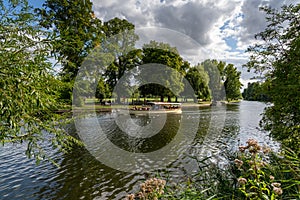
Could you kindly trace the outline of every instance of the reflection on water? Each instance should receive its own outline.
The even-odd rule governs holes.
[[[80,148],[74,149],[70,154],[65,155],[52,150],[48,147],[49,155],[62,166],[58,168],[48,163],[43,163],[36,167],[34,161],[26,159],[24,153],[27,145],[20,145],[16,146],[8,145],[0,148],[0,193],[1,199],[120,199],[126,194],[136,190],[140,182],[145,179],[145,174],[141,173],[133,173],[121,172],[106,166],[97,160],[85,148]],[[257,128],[261,113],[265,107],[264,103],[243,101],[239,104],[208,108],[201,108],[200,112],[193,107],[183,109],[186,120],[192,121],[194,118],[200,120],[198,130],[192,144],[169,166],[168,173],[172,176],[177,176],[183,171],[192,171],[196,169],[195,162],[187,155],[195,155],[199,157],[211,156],[217,164],[221,165],[226,161],[222,154],[225,149],[232,150],[240,143],[244,144],[249,137],[257,139],[259,141],[272,147],[277,146],[274,142],[268,138],[267,134]],[[106,136],[116,146],[130,152],[149,152],[158,150],[171,143],[180,128],[183,116],[179,115],[167,115],[166,124],[162,127],[159,133],[148,137],[140,137],[140,134],[147,129],[136,135],[130,135],[126,134],[126,130],[134,132],[133,126],[126,126],[126,120],[123,128],[119,128],[112,113],[103,113],[95,116],[98,121],[106,130]],[[131,120],[140,127],[145,127],[156,119],[149,116],[132,116]],[[189,124],[187,122],[184,129],[186,133],[195,128],[193,123]],[[97,148],[101,150],[101,137],[97,138],[93,137],[90,138],[97,142]],[[93,131],[93,125],[88,129]]]
[[[127,151],[132,152],[141,153],[145,153],[157,150],[165,146],[172,141],[178,130],[180,125],[181,115],[169,115],[168,118],[160,131],[155,130],[150,126],[141,131],[134,129],[130,125],[129,120],[133,120],[133,123],[141,127],[145,127],[149,124],[154,122],[154,125],[158,124],[161,120],[160,121],[160,116],[151,116],[147,115],[141,116],[136,116],[132,115],[130,119],[126,118],[122,119],[126,132],[122,131],[113,120],[108,123],[103,123],[99,117],[99,123],[101,123],[101,127],[105,127],[107,131],[106,135],[110,141],[117,146]],[[134,133],[137,135],[136,137],[126,134],[128,132]],[[149,137],[144,135],[149,134]],[[139,136],[143,135],[143,137]]]

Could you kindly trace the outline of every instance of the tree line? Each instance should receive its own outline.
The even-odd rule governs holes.
[[[60,148],[67,149],[73,139],[64,133],[56,126],[52,126],[57,117],[53,111],[62,107],[66,102],[70,102],[75,78],[83,62],[93,49],[103,45],[111,36],[134,30],[134,24],[117,18],[104,22],[95,17],[90,1],[75,0],[70,3],[69,1],[47,0],[42,8],[35,9],[30,6],[26,0],[18,0],[14,1],[0,2],[0,19],[1,61],[0,70],[1,143],[29,141],[29,149],[39,148],[38,140],[42,138],[41,131],[43,129],[53,132],[53,144]],[[251,83],[243,96],[255,100],[270,99],[274,105],[266,109],[262,123],[263,128],[271,131],[272,135],[293,145],[299,141],[299,55],[299,15],[299,5],[282,6],[280,11],[265,7],[261,9],[268,15],[267,19],[268,24],[267,29],[255,36],[265,42],[247,48],[251,55],[250,60],[245,66],[261,74],[265,74],[266,84]],[[241,85],[239,81],[240,74],[233,65],[215,60],[206,60],[193,67],[181,57],[175,47],[166,44],[153,41],[146,45],[141,49],[135,49],[134,46],[139,37],[134,34],[127,34],[117,46],[112,46],[114,54],[106,54],[113,61],[101,75],[96,94],[100,99],[113,96],[112,89],[125,72],[136,66],[152,62],[167,65],[177,70],[189,81],[195,92],[195,99],[223,99],[225,93],[228,100],[239,98]],[[150,84],[142,87],[136,93],[143,95],[163,95],[169,97],[173,95],[184,95],[185,86],[174,77],[174,83],[178,84],[178,89],[175,94],[171,94],[166,88],[156,87]],[[54,70],[50,61],[54,57],[61,69],[59,74]],[[121,49],[127,47],[132,49],[123,55]],[[29,155],[38,155],[39,151],[33,153],[29,151]],[[26,124],[25,131],[20,129]]]
[[[145,98],[150,97],[160,97],[160,101],[164,101],[164,98],[167,97],[170,103],[172,97],[177,97],[192,98],[196,102],[199,100],[211,101],[212,100],[233,100],[241,98],[240,87],[241,89],[240,76],[240,72],[231,64],[226,65],[225,62],[214,60],[207,60],[196,65],[192,66],[180,56],[176,48],[172,47],[168,44],[151,41],[150,44],[145,44],[142,49],[134,50],[138,55],[138,61],[135,65],[123,68],[116,67],[114,62],[101,77],[96,92],[96,97],[100,99],[100,101],[106,98],[111,98],[113,95],[113,90],[121,77],[128,71],[134,67],[140,65],[144,65],[154,63],[161,64],[170,67],[180,73],[180,76],[170,72],[163,85],[159,85],[152,83],[144,85],[129,92],[128,97],[133,94],[137,97],[141,97]],[[162,75],[165,72],[155,71],[157,72],[147,71],[142,73],[149,73],[154,80],[156,76]],[[188,92],[187,83],[193,88],[194,95]],[[177,90],[170,91],[167,85],[171,85]],[[134,82],[138,82],[139,73],[137,73],[136,78]],[[117,96],[117,102],[120,102],[120,96]],[[185,78],[188,82],[184,83],[183,78]],[[174,53],[168,49],[175,49]],[[151,44],[151,48],[147,47]]]
[[[256,82],[248,83],[247,88],[245,88],[242,94],[243,99],[245,100],[254,101],[271,102],[272,100],[270,96],[268,95],[268,91],[270,88],[268,84],[268,82],[258,82],[258,81]]]

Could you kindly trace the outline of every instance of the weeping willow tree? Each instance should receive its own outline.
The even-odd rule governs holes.
[[[44,149],[45,143],[50,144],[54,147],[64,151],[68,151],[74,143],[80,143],[78,141],[66,133],[63,127],[61,116],[56,115],[54,111],[61,107],[57,99],[59,95],[57,92],[60,84],[53,74],[52,69],[52,65],[49,61],[50,37],[49,33],[42,31],[31,8],[25,0],[16,0],[6,2],[0,1],[0,53],[0,141],[4,146],[8,143],[27,143],[26,156],[35,158],[38,162],[48,156]]]

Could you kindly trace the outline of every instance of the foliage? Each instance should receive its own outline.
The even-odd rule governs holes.
[[[102,29],[102,24],[100,20],[96,18],[92,10],[92,3],[88,0],[75,0],[71,1],[65,0],[46,0],[43,9],[38,9],[36,10],[41,18],[40,23],[43,26],[53,33],[52,43],[53,47],[52,52],[57,60],[62,64],[62,74],[66,82],[74,80],[84,59],[90,51],[90,50],[99,45],[103,37]]]
[[[247,146],[240,146],[236,155],[229,156],[230,164],[227,168],[226,174],[221,174],[218,179],[217,190],[214,192],[218,193],[218,198],[223,199],[298,199],[300,194],[299,167],[299,158],[296,153],[284,147],[281,153],[274,152],[266,146],[262,147],[258,144],[256,140],[250,139],[247,142]],[[216,169],[215,172],[220,174],[220,169]]]
[[[132,51],[136,40],[138,39],[137,35],[133,33],[134,29],[134,25],[125,20],[115,18],[108,21],[103,24],[100,20],[96,18],[92,10],[92,3],[88,0],[78,0],[70,2],[66,0],[62,1],[54,0],[47,0],[44,5],[44,9],[36,9],[42,18],[40,23],[46,28],[52,30],[55,36],[52,41],[53,45],[53,53],[58,61],[62,64],[62,76],[64,81],[72,83],[77,75],[79,70],[83,64],[88,62],[85,58],[93,51],[101,51],[102,54],[106,53],[105,58],[112,61],[109,66],[103,66],[99,63],[102,68],[106,67],[105,72],[96,72],[88,78],[98,76],[105,80],[110,88],[110,91],[100,91],[101,87],[96,89],[96,96],[100,97],[104,95],[106,96],[111,94],[118,80],[123,76],[124,72],[133,67],[136,63],[140,54],[139,51]],[[94,87],[90,85],[90,81],[84,79],[80,84],[72,85],[71,89],[76,87],[74,95],[75,105],[81,105],[83,96],[91,96],[94,91],[89,90]],[[61,96],[67,97],[70,92],[65,90],[66,94]],[[101,82],[95,85],[102,86]],[[103,89],[107,87],[107,84]]]
[[[300,164],[300,160],[297,154],[288,148],[283,148],[282,152],[277,153],[265,146],[261,147],[255,139],[249,139],[246,146],[240,146],[239,151],[234,153],[230,152],[225,152],[228,160],[228,165],[222,168],[210,161],[210,157],[206,157],[201,160],[196,156],[189,156],[196,161],[199,167],[196,173],[190,176],[186,174],[175,183],[174,180],[168,180],[168,176],[164,178],[150,179],[141,185],[139,193],[127,195],[127,199],[174,199],[188,200],[193,199],[197,200],[220,199],[241,200],[239,199],[260,200],[264,200],[268,199],[272,200],[281,199],[299,199],[300,195]],[[140,194],[150,193],[149,198],[139,198],[144,196]],[[146,184],[154,182],[157,184]],[[145,184],[151,186],[145,187]],[[144,189],[149,187],[148,191]],[[154,193],[148,192],[153,190]]]
[[[225,91],[223,88],[222,77],[223,73],[226,63],[221,61],[219,62],[216,60],[206,60],[200,64],[203,65],[205,71],[208,73],[209,77],[209,88],[211,92],[212,99],[216,101],[221,100],[223,100],[225,97]]]
[[[209,78],[208,74],[204,71],[204,69],[203,65],[199,65],[198,63],[198,65],[189,69],[185,77],[187,79],[194,90],[196,94],[198,99],[206,99],[204,100],[210,99],[210,91],[208,85],[209,82]]]
[[[242,86],[242,85],[240,81],[241,72],[237,71],[237,67],[236,69],[233,64],[228,64],[225,68],[223,73],[224,73],[225,78],[224,85],[226,94],[226,98],[228,101],[233,100],[237,100],[242,98],[240,90]]]
[[[56,85],[57,89],[58,92],[57,92],[56,96],[60,103],[67,105],[71,105],[72,95],[73,83],[74,85],[73,81],[71,82],[67,82],[60,80],[58,85]]]
[[[243,93],[242,94],[244,99],[246,100],[253,101],[257,101],[270,102],[271,100],[267,93],[268,93],[269,83],[270,82],[266,81],[263,83],[258,82],[248,83],[248,87],[244,89]]]
[[[131,194],[127,195],[126,199],[129,200],[156,200],[161,199],[178,200],[176,199],[183,200],[198,200],[202,199],[205,200],[214,199],[215,195],[209,197],[204,193],[209,189],[205,190],[202,190],[198,188],[196,183],[189,179],[185,182],[171,185],[166,181],[162,179],[158,178],[150,178],[140,185],[140,191],[135,194]]]
[[[241,98],[241,94],[240,90],[242,86],[240,79],[241,72],[237,71],[237,68],[232,64],[227,64],[226,66],[226,63],[222,61],[212,60],[206,60],[200,64],[199,65],[203,66],[206,73],[208,74],[209,78],[209,88],[211,93],[211,97],[214,101],[225,100],[225,96],[228,101],[232,100],[236,100]]]
[[[26,155],[29,157],[35,157],[38,161],[47,156],[43,149],[42,143],[47,142],[51,143],[53,147],[66,151],[75,143],[80,143],[65,132],[60,121],[60,117],[53,112],[61,106],[57,100],[58,92],[60,81],[55,78],[51,70],[51,63],[48,63],[50,42],[48,33],[43,31],[36,20],[31,7],[29,7],[26,1],[10,1],[4,4],[0,2],[1,9],[0,14],[0,50],[1,54],[0,59],[0,139],[1,144],[10,143],[27,143],[27,148]]]
[[[282,196],[282,199],[300,199],[300,160],[299,155],[295,152],[288,148],[284,147],[283,146],[282,152],[278,154],[273,153],[271,156],[270,162],[271,166],[272,164],[273,172],[282,185],[280,186],[282,187],[284,192]]]
[[[138,49],[135,49],[135,44],[139,37],[134,33],[134,28],[135,28],[133,24],[124,19],[122,20],[118,18],[114,18],[104,23],[103,29],[106,36],[106,38],[103,42],[102,47],[102,51],[107,52],[113,58],[113,62],[110,63],[105,72],[102,76],[106,81],[110,88],[110,93],[112,93],[116,85],[123,75],[127,72],[135,67],[141,63],[142,57],[142,50]],[[117,98],[117,102],[120,102],[120,97],[118,94]]]
[[[241,153],[238,159],[234,160],[236,165],[240,171],[240,176],[238,179],[239,189],[243,195],[243,199],[266,199],[264,200],[273,199],[278,199],[282,195],[283,191],[281,187],[281,183],[277,182],[275,178],[271,172],[269,164],[264,160],[265,154],[269,153],[270,149],[266,147],[264,148],[261,147],[256,140],[250,139],[247,142],[247,146],[240,146],[239,149]]]
[[[103,99],[111,97],[111,93],[109,87],[109,85],[105,82],[103,78],[101,78],[98,83],[96,90],[96,92],[95,97],[99,99],[100,101],[101,103]]]
[[[171,73],[167,75],[170,81],[166,80],[164,86],[160,85],[150,84],[140,88],[142,94],[151,93],[149,94],[160,95],[162,102],[164,98],[164,96],[168,96],[168,101],[171,101],[171,97],[175,96],[177,97],[182,92],[184,88],[184,84],[182,83],[183,75],[185,75],[185,70],[189,68],[189,64],[182,59],[175,47],[172,47],[168,44],[164,43],[160,43],[153,41],[149,42],[151,43],[143,45],[143,53],[142,64],[161,64],[169,67],[176,70],[179,73]],[[161,74],[157,72],[149,72],[154,76],[160,76]],[[173,89],[174,94],[168,89],[170,84]],[[178,74],[182,74],[179,77]]]
[[[263,119],[261,122],[261,126],[270,132],[273,137],[281,141],[295,151],[299,153],[300,137],[300,95],[299,91],[300,81],[300,55],[299,20],[300,4],[295,5],[283,6],[281,10],[277,10],[265,7],[261,9],[268,15],[266,19],[268,24],[267,28],[255,37],[262,40],[255,45],[250,47],[247,51],[251,53],[250,61],[246,65],[249,69],[253,69],[257,72],[264,73],[270,84],[268,94],[272,100],[273,106],[267,107],[264,113]]]
[[[182,182],[177,184],[178,185],[169,186],[167,183],[164,195],[163,194],[162,199],[166,199],[175,200],[179,199],[180,200],[206,200],[215,199],[216,195],[215,194],[211,195],[209,195],[205,194],[210,190],[210,188],[206,189],[202,189],[199,187],[199,183],[195,182],[194,182],[190,179],[189,178],[186,182]]]

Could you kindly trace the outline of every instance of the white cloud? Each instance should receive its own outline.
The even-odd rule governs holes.
[[[154,40],[167,42],[177,47],[182,56],[194,64],[201,61],[206,58],[214,58],[235,64],[242,73],[242,80],[248,80],[254,75],[241,68],[242,64],[247,63],[248,55],[244,52],[248,46],[256,42],[254,35],[265,29],[266,25],[265,18],[265,14],[259,10],[259,6],[268,5],[274,8],[279,8],[284,4],[295,4],[300,2],[300,0],[287,0],[283,1],[275,0],[217,0],[213,1],[209,0],[126,0],[122,1],[116,0],[92,0],[94,6],[95,14],[101,19],[106,21],[115,17],[125,18],[136,26],[141,37],[140,43]]]
[[[300,3],[300,0],[286,0],[282,1],[274,0],[254,0],[248,1],[244,0],[242,4],[241,14],[243,15],[243,19],[241,20],[239,24],[240,26],[240,30],[238,36],[237,34],[238,45],[238,49],[243,50],[244,50],[249,46],[259,41],[255,40],[254,35],[262,31],[266,28],[267,24],[265,18],[266,16],[264,12],[259,10],[259,7],[264,6],[270,6],[271,8],[280,9],[281,6],[285,4],[293,4]]]

